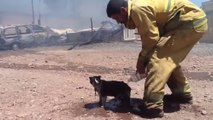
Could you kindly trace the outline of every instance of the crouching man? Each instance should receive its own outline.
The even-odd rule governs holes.
[[[138,58],[136,66],[137,70],[136,72],[142,74],[146,74],[147,76],[145,83],[144,98],[143,96],[144,103],[143,110],[144,114],[150,117],[163,117],[164,114],[163,109],[163,101],[170,100],[174,100],[180,103],[192,103],[192,96],[189,84],[187,80],[182,71],[180,64],[182,62],[193,47],[203,35],[207,28],[207,21],[205,13],[198,7],[189,1],[187,0],[161,0],[163,1],[155,0],[110,0],[107,6],[107,16],[115,20],[119,23],[124,24],[126,28],[131,29],[137,28],[138,33],[141,37],[142,45],[142,49],[138,56]],[[168,85],[171,90],[172,94],[170,95],[164,96],[164,88],[166,84]]]

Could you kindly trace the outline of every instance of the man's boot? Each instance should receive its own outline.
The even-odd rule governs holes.
[[[193,97],[191,95],[183,96],[179,95],[175,95],[171,94],[172,95],[165,95],[163,99],[164,102],[171,102],[183,104],[192,104],[193,102]]]
[[[145,105],[143,105],[139,106],[139,107],[141,111],[142,116],[149,118],[162,118],[164,116],[164,112],[163,109],[157,108],[153,108],[147,109]]]

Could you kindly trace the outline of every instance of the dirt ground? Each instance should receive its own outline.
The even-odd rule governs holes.
[[[131,74],[133,74],[135,70],[135,64],[139,50],[140,52],[140,43],[134,42],[117,42],[113,43],[103,43],[78,47],[70,51],[66,49],[70,48],[68,46],[41,48],[26,49],[15,51],[0,51],[0,120],[137,120],[146,119],[134,112],[115,112],[111,106],[106,110],[97,106],[98,96],[95,96],[94,90],[90,84],[88,77],[95,75],[101,75],[103,79],[110,80],[117,80],[127,82]],[[213,116],[213,72],[213,45],[198,44],[182,64],[183,68],[190,81],[192,88],[194,99],[194,105],[173,105],[166,109],[164,120],[210,120]],[[132,89],[131,96],[131,101],[133,105],[142,101],[144,80],[128,83]],[[109,96],[107,105],[113,104],[113,98]],[[166,93],[170,93],[167,87],[166,89]]]

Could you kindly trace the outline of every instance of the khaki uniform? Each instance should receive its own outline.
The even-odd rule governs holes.
[[[186,78],[183,74],[180,64],[185,58],[192,48],[202,36],[207,29],[207,21],[205,13],[198,7],[194,5],[194,4],[187,0],[161,0],[159,3],[159,0],[128,0],[128,22],[124,25],[128,28],[132,29],[137,28],[138,30],[138,34],[141,35],[142,43],[142,50],[139,55],[138,60],[146,65],[147,69],[147,76],[145,84],[144,98],[145,104],[147,108],[162,108],[163,104],[164,88],[167,83],[171,90],[173,95],[187,96],[191,96],[191,90]]]

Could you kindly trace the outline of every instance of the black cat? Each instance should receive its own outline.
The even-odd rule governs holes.
[[[92,76],[94,77],[89,77],[91,85],[92,84],[96,93],[97,92],[98,92],[99,98],[99,104],[100,106],[104,106],[107,98],[107,96],[114,96],[115,98],[116,99],[121,101],[122,105],[129,106],[130,104],[130,97],[131,89],[127,84],[122,81],[123,82],[119,81],[109,81],[103,80],[102,81],[101,76]]]

